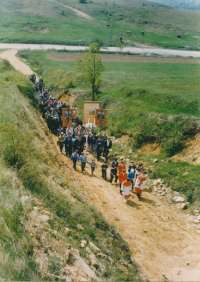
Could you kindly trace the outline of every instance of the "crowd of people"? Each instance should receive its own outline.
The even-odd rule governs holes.
[[[109,153],[112,149],[112,140],[105,132],[103,135],[97,134],[93,128],[87,128],[79,118],[74,107],[73,112],[71,126],[62,127],[62,108],[70,108],[70,106],[63,102],[59,102],[54,96],[49,93],[44,84],[41,78],[37,83],[34,74],[29,78],[36,86],[36,95],[42,116],[46,121],[49,131],[59,137],[57,143],[61,154],[64,154],[72,160],[74,170],[77,170],[77,161],[81,162],[81,170],[84,174],[86,165],[88,163],[91,169],[91,175],[94,175],[94,172],[97,167],[97,161],[101,161],[103,158],[103,163],[101,164],[102,178],[108,181],[108,161]],[[110,162],[110,174],[109,181],[112,185],[113,181],[115,184],[119,183],[119,193],[124,195],[124,200],[126,203],[130,196],[130,191],[135,191],[139,201],[142,193],[143,186],[146,180],[146,173],[142,164],[136,165],[133,160],[127,166],[124,157],[121,157],[119,163],[117,158],[115,158]],[[91,161],[89,161],[87,155],[89,154],[93,155]]]

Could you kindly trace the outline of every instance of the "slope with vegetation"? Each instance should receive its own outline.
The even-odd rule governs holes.
[[[3,1],[0,5],[0,26],[1,30],[0,35],[0,42],[43,43],[50,43],[74,45],[88,45],[95,40],[105,46],[122,44],[116,41],[121,35],[123,39],[122,46],[132,46],[136,43],[169,48],[180,48],[199,49],[199,11],[187,11],[174,9],[158,4],[150,2],[134,0],[130,1],[126,0],[110,1],[89,1],[85,4],[81,4],[78,0],[74,1],[70,0],[61,0],[57,1],[39,0],[34,1],[28,0],[24,1],[18,0]],[[70,7],[75,8],[89,15],[93,19],[88,19],[68,8]],[[179,34],[182,38],[176,38]],[[130,30],[130,33],[125,33]]]
[[[116,137],[127,136],[128,140],[127,154],[131,156],[128,152],[131,148],[133,157],[138,154],[137,150],[146,143],[155,144],[160,148],[160,156],[155,158],[162,159],[166,161],[156,164],[150,172],[151,177],[162,177],[176,191],[183,191],[191,203],[199,205],[199,188],[200,180],[197,172],[199,167],[195,168],[185,163],[177,163],[172,161],[168,158],[181,151],[187,144],[187,139],[196,135],[199,130],[200,123],[199,118],[199,86],[198,88],[199,75],[198,66],[199,60],[173,58],[175,59],[139,57],[128,55],[128,61],[125,55],[122,56],[116,55],[102,55],[102,60],[105,67],[106,68],[102,75],[103,82],[96,99],[101,101],[101,107],[107,109],[109,113],[107,124],[107,131]],[[82,102],[91,99],[90,90],[75,69],[75,54],[71,54],[59,52],[47,52],[35,51],[31,52],[25,51],[21,51],[20,56],[26,59],[32,67],[36,69],[37,73],[44,78],[48,87],[52,93],[58,97],[64,93],[63,90],[78,94],[75,103],[82,118]],[[150,166],[153,157],[147,154],[139,157]],[[189,175],[185,178],[182,177],[185,171],[189,171]],[[62,57],[62,62],[58,59]],[[121,148],[122,152],[126,148]]]
[[[109,225],[100,213],[86,202],[83,195],[68,183],[67,168],[62,173],[55,151],[54,145],[37,111],[37,103],[35,103],[35,92],[34,88],[27,78],[13,70],[7,61],[0,61],[0,76],[1,86],[0,93],[1,107],[0,128],[1,132],[0,145],[1,158],[0,163],[1,171],[0,175],[1,209],[1,223],[0,250],[1,254],[0,265],[0,279],[19,281],[64,280],[73,279],[78,280],[101,279],[124,280],[128,279],[140,281],[138,272],[131,260],[130,251],[118,232],[114,227]],[[79,247],[83,239],[87,243],[91,242],[87,249]],[[99,247],[97,255],[92,254]]]

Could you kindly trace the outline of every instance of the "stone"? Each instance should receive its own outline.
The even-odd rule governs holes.
[[[190,173],[187,172],[186,171],[183,175],[184,176],[186,176]]]
[[[153,163],[157,163],[158,161],[158,159],[154,159],[153,162]]]
[[[174,196],[174,200],[177,202],[175,203],[184,203],[185,201],[184,197],[180,196],[176,196],[175,198]]]
[[[20,200],[21,200],[22,204],[24,204],[29,198],[29,196],[22,196]]]
[[[87,243],[87,241],[85,240],[81,240],[81,247],[84,248]]]
[[[200,221],[197,219],[195,219],[194,222],[196,224],[200,223]]]
[[[187,203],[178,203],[177,206],[178,208],[184,210],[188,208]]]
[[[194,212],[195,214],[200,212],[200,210],[194,210]]]
[[[86,250],[89,258],[91,262],[91,265],[95,267],[96,269],[100,266],[99,265],[98,261],[96,257],[87,246],[86,249]]]
[[[200,221],[200,216],[199,214],[196,218],[196,219]]]
[[[68,234],[70,231],[70,229],[66,227],[65,230],[66,233]]]
[[[101,252],[101,251],[94,243],[90,242],[89,243],[90,247],[96,252],[99,253],[97,252]]]
[[[40,215],[39,217],[43,222],[44,220],[44,222],[49,220],[50,219],[48,215]]]
[[[77,224],[77,228],[80,230],[84,231],[84,229],[82,225],[81,224]]]

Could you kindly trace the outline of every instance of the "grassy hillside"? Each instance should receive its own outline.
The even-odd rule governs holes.
[[[129,148],[117,146],[113,151],[120,151],[130,157],[138,156],[137,150],[143,143],[156,143],[160,144],[161,152],[159,159],[164,161],[155,165],[152,171],[152,177],[162,177],[172,186],[174,190],[183,191],[187,196],[189,201],[199,205],[200,197],[199,191],[200,179],[195,176],[199,167],[194,168],[190,165],[168,161],[168,158],[181,150],[185,146],[187,139],[193,136],[198,132],[200,127],[199,96],[199,61],[194,59],[183,59],[175,58],[171,59],[163,58],[159,58],[137,57],[129,55],[124,55],[120,57],[117,55],[102,55],[102,61],[106,68],[105,72],[102,75],[103,83],[99,93],[96,99],[101,101],[101,106],[109,111],[107,126],[107,131],[112,135],[119,137],[123,135],[129,136]],[[91,99],[89,86],[82,81],[76,70],[74,61],[70,59],[65,59],[65,54],[58,52],[50,53],[38,51],[23,51],[19,54],[28,61],[44,79],[48,88],[57,96],[63,93],[63,89],[68,90],[73,85],[72,91],[79,93],[79,89],[84,89],[85,93],[77,94],[77,98],[75,104],[79,109],[80,114],[83,106],[82,101]],[[151,166],[153,156],[140,156],[139,159]],[[185,171],[189,171],[189,175],[187,179],[182,177]],[[133,151],[132,156],[129,152],[131,147]],[[188,185],[193,188],[188,190]],[[66,53],[69,58],[70,54]]]
[[[88,44],[92,41],[97,40],[106,46],[111,45],[117,45],[117,39],[120,34],[123,36],[123,46],[132,45],[136,42],[149,45],[155,45],[170,48],[184,48],[184,45],[191,49],[199,49],[199,30],[200,26],[199,17],[199,12],[195,11],[188,11],[173,9],[154,3],[144,1],[145,5],[143,7],[143,1],[134,0],[130,1],[123,1],[119,0],[115,1],[105,1],[101,2],[96,0],[90,1],[86,4],[80,4],[78,0],[74,1],[61,0],[57,1],[39,0],[34,1],[28,0],[10,0],[6,1],[2,1],[0,5],[0,42],[44,43],[49,43],[83,45]],[[64,5],[70,5],[92,16],[92,21],[76,15]],[[126,34],[127,30],[131,31],[131,35]],[[181,34],[182,38],[176,36]]]
[[[1,170],[0,175],[0,203],[1,207],[0,212],[1,218],[0,223],[1,227],[0,246],[0,280],[21,281],[40,281],[44,280],[53,281],[61,280],[66,271],[72,271],[81,280],[84,276],[84,269],[77,268],[74,257],[73,249],[79,249],[80,255],[88,265],[92,264],[84,248],[79,247],[82,239],[93,242],[106,256],[97,257],[100,267],[94,268],[94,272],[101,279],[141,281],[136,268],[131,261],[129,249],[116,229],[108,224],[100,213],[93,207],[88,205],[83,195],[80,194],[76,188],[69,185],[67,177],[68,173],[67,168],[60,165],[55,153],[55,147],[38,113],[31,107],[28,99],[34,100],[34,88],[27,78],[13,70],[7,61],[0,61],[0,79],[1,83],[0,94],[1,107],[0,124],[1,137],[0,142],[0,150],[1,154],[0,165]],[[84,227],[84,231],[77,228],[78,223]],[[124,261],[123,270],[121,265]]]

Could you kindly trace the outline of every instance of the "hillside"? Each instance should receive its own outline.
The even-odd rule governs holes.
[[[154,0],[153,2],[169,6],[174,8],[185,9],[196,10],[200,10],[200,4],[199,0]],[[151,0],[146,0],[149,1]]]
[[[0,129],[1,133],[0,144],[1,157],[0,162],[0,192],[1,196],[0,201],[0,223],[1,227],[0,232],[0,279],[8,281],[40,281],[44,280],[53,281],[71,281],[75,280],[84,281],[104,279],[121,280],[131,279],[137,281],[142,281],[135,265],[131,259],[131,251],[115,227],[110,225],[102,215],[84,196],[76,187],[75,182],[69,181],[71,171],[58,155],[57,149],[51,135],[48,131],[45,124],[38,113],[34,87],[29,81],[27,77],[15,71],[7,61],[0,60],[0,76],[1,86],[0,90],[1,110],[1,120]]]
[[[144,7],[142,1],[135,0],[133,1],[104,1],[103,3],[99,1],[90,1],[86,4],[80,4],[79,1],[61,0],[58,1],[40,0],[33,1],[29,0],[9,0],[0,2],[0,42],[43,43],[51,43],[71,45],[89,45],[92,41],[96,41],[106,46],[120,44],[117,40],[120,34],[123,38],[122,46],[133,45],[138,43],[169,48],[182,48],[199,49],[199,11],[187,11],[174,9],[150,2],[145,2]],[[179,34],[182,38],[176,38]]]

